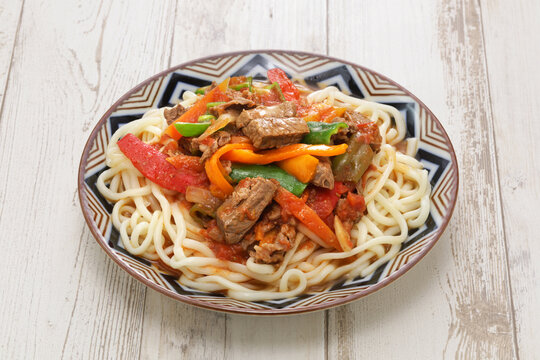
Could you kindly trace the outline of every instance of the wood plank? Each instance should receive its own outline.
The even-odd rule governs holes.
[[[149,341],[143,343],[142,355],[146,358],[177,358],[180,353],[196,358],[223,357],[232,359],[243,358],[303,358],[316,359],[324,357],[325,335],[324,312],[298,317],[260,318],[220,314],[196,309],[148,293],[145,316],[145,331],[144,338],[159,342],[159,347]],[[172,65],[200,57],[228,51],[267,48],[299,49],[322,53],[326,52],[326,33],[324,24],[326,20],[325,4],[323,0],[312,1],[306,0],[285,4],[278,1],[253,2],[212,0],[203,2],[182,2],[178,4],[173,48]],[[167,325],[155,319],[152,308],[161,308],[161,319],[167,319]],[[192,319],[197,322],[191,329],[178,324],[191,323]],[[306,19],[301,23],[297,22],[299,18]],[[306,27],[315,31],[305,31]],[[167,330],[169,326],[175,329]]]
[[[328,333],[337,335],[329,339],[329,358],[353,358],[360,354],[364,357],[389,358],[511,358],[515,356],[513,340],[512,312],[505,261],[505,243],[494,152],[493,123],[490,115],[488,82],[486,76],[480,10],[476,1],[444,0],[436,2],[411,1],[371,1],[369,8],[361,2],[332,1],[329,10],[329,53],[368,66],[389,76],[408,88],[427,104],[442,121],[456,148],[461,177],[458,201],[450,226],[431,253],[406,275],[385,289],[351,305],[330,311]],[[349,14],[355,14],[357,21],[344,21]]]
[[[45,2],[37,0],[26,0],[19,35],[16,42],[0,127],[0,174],[10,175],[1,178],[2,206],[0,210],[0,224],[2,244],[5,251],[2,268],[10,271],[3,277],[0,295],[1,310],[0,348],[4,358],[133,358],[139,355],[140,341],[146,288],[125,273],[107,257],[91,236],[82,218],[76,194],[77,171],[80,155],[92,127],[113,101],[135,84],[166,66],[171,42],[171,23],[161,19],[174,10],[173,2],[97,2],[79,1]]]
[[[531,359],[537,357],[540,352],[540,344],[537,340],[540,332],[540,264],[537,260],[540,255],[539,237],[535,227],[540,209],[540,172],[538,166],[540,155],[540,146],[537,137],[540,132],[540,123],[536,112],[540,105],[540,72],[538,68],[538,59],[540,55],[540,43],[538,37],[540,26],[536,15],[540,13],[540,2],[532,0],[519,2],[491,1],[481,1],[483,25],[486,47],[486,53],[497,155],[510,274],[517,335],[517,345],[519,357],[523,359]]]
[[[11,64],[14,44],[21,16],[23,0],[9,1],[4,0],[0,2],[0,105],[3,101],[6,84]]]

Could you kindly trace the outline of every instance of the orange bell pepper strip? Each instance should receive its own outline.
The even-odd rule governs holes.
[[[206,94],[194,104],[182,115],[166,128],[163,134],[178,141],[182,136],[175,128],[174,123],[179,122],[192,123],[196,123],[201,115],[205,114],[207,110],[207,104],[213,102],[229,100],[229,97],[225,94],[230,78],[228,78]],[[162,143],[168,138],[162,136]]]
[[[306,183],[310,181],[313,177],[315,173],[319,160],[315,157],[311,155],[306,154],[284,160],[278,162],[277,165],[288,173],[296,177],[300,182]]]
[[[244,149],[232,150],[223,156],[223,159],[238,163],[263,165],[296,157],[301,155],[326,156],[334,156],[342,154],[346,152],[348,145],[346,144],[334,145],[328,145],[292,144],[276,149],[256,153],[252,150],[248,149]]]
[[[233,192],[234,188],[232,186],[227,180],[223,173],[223,168],[220,162],[220,158],[226,153],[235,149],[247,149],[252,150],[253,146],[246,143],[237,143],[235,144],[227,144],[218,149],[205,163],[205,169],[207,176],[211,183],[211,190],[214,196],[218,197],[223,199]]]
[[[307,205],[306,205],[302,199],[297,197],[282,187],[279,187],[273,199],[284,209],[289,212],[308,228],[311,231],[320,238],[328,245],[337,249],[342,252],[342,248],[336,236],[324,221],[318,216],[316,212]]]

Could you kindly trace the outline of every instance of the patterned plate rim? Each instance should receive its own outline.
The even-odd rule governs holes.
[[[366,296],[388,285],[404,274],[420,261],[433,247],[444,232],[452,216],[455,207],[459,185],[459,174],[457,160],[454,149],[449,137],[441,123],[429,108],[412,93],[388,77],[366,67],[334,57],[309,52],[289,50],[266,49],[229,52],[203,57],[180,64],[158,73],[140,83],[131,89],[113,104],[100,119],[92,131],[85,145],[81,158],[78,171],[78,192],[81,208],[86,222],[94,238],[112,260],[133,277],[147,286],[169,297],[201,308],[229,313],[256,315],[279,315],[298,314],[323,310],[346,304]],[[221,304],[211,304],[190,296],[180,294],[164,288],[146,278],[116,256],[99,230],[91,215],[87,197],[84,190],[84,176],[90,150],[101,128],[116,108],[137,91],[152,81],[178,70],[201,62],[219,58],[243,55],[254,55],[257,54],[281,54],[307,56],[333,61],[355,67],[375,75],[396,86],[425,109],[430,118],[440,126],[444,140],[448,147],[452,161],[450,167],[453,171],[452,180],[455,184],[449,200],[449,207],[434,235],[417,255],[396,271],[379,282],[355,293],[333,301],[329,301],[300,308],[266,309],[231,308]]]

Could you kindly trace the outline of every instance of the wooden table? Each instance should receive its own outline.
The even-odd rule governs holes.
[[[77,1],[1,0],[0,5],[0,242],[2,250],[0,305],[0,359],[116,358],[279,359],[415,358],[531,359],[540,357],[540,237],[537,232],[540,195],[540,119],[537,112],[540,107],[540,23],[540,1],[467,0],[349,1],[344,0],[248,1]],[[221,52],[256,48],[293,49],[327,54],[370,67],[396,80],[422,99],[442,121],[456,148],[460,169],[459,199],[449,228],[429,255],[402,278],[378,292],[347,306],[307,315],[270,318],[225,315],[184,305],[146,288],[112,262],[93,239],[83,219],[76,194],[77,169],[83,146],[97,120],[118,97],[150,75],[184,61]]]

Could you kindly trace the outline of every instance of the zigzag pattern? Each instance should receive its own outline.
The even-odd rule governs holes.
[[[369,96],[405,96],[406,94],[404,91],[394,84],[387,81],[381,78],[376,74],[369,72],[363,70],[355,67],[355,71],[358,77],[365,87],[366,91]]]
[[[88,205],[93,218],[94,222],[104,237],[110,224],[110,214],[103,207],[100,202],[95,196],[93,192],[88,189],[88,187],[85,187],[85,193],[88,201]]]
[[[117,111],[125,110],[146,109],[152,108],[155,104],[157,98],[162,86],[165,77],[161,77],[145,85],[139,90],[122,103],[117,109]]]
[[[448,215],[457,191],[457,169],[450,156],[450,145],[439,124],[431,119],[428,112],[397,85],[369,71],[322,57],[284,52],[272,52],[257,54],[242,54],[217,57],[191,64],[152,81],[134,90],[129,98],[113,111],[107,122],[94,137],[91,149],[85,163],[85,195],[90,213],[94,223],[116,255],[125,265],[137,271],[139,275],[165,289],[194,298],[208,305],[217,305],[228,310],[237,311],[248,309],[264,312],[279,312],[288,309],[308,309],[320,304],[329,304],[362,293],[368,293],[371,286],[380,282],[412,261],[433,241],[439,236],[441,219]],[[110,218],[110,204],[98,193],[94,183],[99,174],[105,167],[105,150],[110,137],[109,127],[113,132],[122,124],[137,119],[150,108],[173,105],[185,90],[191,90],[227,76],[248,75],[259,76],[272,67],[281,67],[289,74],[313,86],[333,84],[358,97],[370,97],[398,108],[406,118],[408,135],[420,138],[417,158],[428,166],[432,188],[432,215],[429,226],[411,235],[396,257],[366,278],[359,277],[331,285],[326,290],[316,293],[304,294],[295,298],[260,302],[245,302],[231,299],[218,294],[200,292],[179,284],[173,276],[163,273],[150,262],[130,255],[119,245],[118,232],[112,229]]]
[[[98,133],[95,139],[91,150],[89,154],[85,170],[88,173],[97,167],[102,167],[105,162],[105,154],[106,148],[110,138],[108,130],[108,126],[103,126]]]
[[[161,276],[159,272],[153,267],[147,266],[120,252],[116,252],[119,258],[123,261],[130,267],[134,269],[147,279],[157,284],[170,290],[174,290],[168,284]]]

